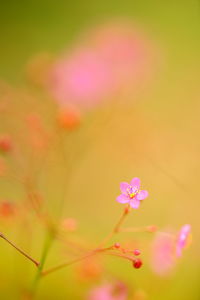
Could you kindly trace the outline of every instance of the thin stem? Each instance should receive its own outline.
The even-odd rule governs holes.
[[[122,228],[118,231],[123,232],[144,232],[153,233],[157,231],[157,227],[154,225],[149,225],[151,226],[137,227],[130,227]]]
[[[120,228],[129,211],[129,207],[125,208],[123,213],[118,222],[115,226],[113,230],[113,233],[116,233],[120,231]]]
[[[63,268],[74,264],[78,262],[88,258],[95,255],[106,251],[109,250],[113,249],[113,246],[109,247],[101,249],[95,249],[93,250],[87,254],[76,259],[66,262],[54,267],[42,272],[42,276],[44,276],[49,275],[49,274],[54,272]]]
[[[28,199],[36,215],[41,222],[45,227],[49,227],[51,224],[51,219],[47,211],[42,212],[38,204],[38,200],[37,195],[35,192],[34,187],[32,181],[31,183],[29,178],[29,181],[25,181],[24,186]],[[46,228],[49,229],[50,231],[50,228]]]
[[[130,206],[128,205],[124,210],[120,218],[112,230],[104,239],[99,246],[100,247],[101,247],[107,242],[114,236],[114,234],[118,233],[120,230],[120,228],[126,217],[129,212]]]
[[[139,228],[135,227],[137,228],[131,227],[127,227],[129,228],[124,228],[120,229],[120,232],[146,232],[147,230],[146,229],[142,227],[137,227]]]
[[[39,269],[40,263],[35,260],[29,255],[23,251],[23,250],[18,247],[12,242],[5,237],[2,233],[0,233],[0,237],[6,241],[8,243],[20,253],[24,256],[29,260],[35,264],[37,268],[38,267]]]
[[[87,254],[83,256],[68,262],[66,262],[57,266],[40,273],[43,276],[45,276],[51,273],[61,269],[67,266],[74,264],[98,253],[103,252],[107,250],[113,249],[113,246],[106,248],[102,248],[102,247],[106,242],[112,238],[112,236],[120,231],[120,228],[126,217],[129,212],[130,207],[129,205],[124,209],[123,213],[111,232],[103,241],[97,248]]]
[[[133,257],[118,253],[111,252],[113,253],[107,253],[108,255],[117,256],[128,260],[132,262],[134,261],[134,258]]]
[[[73,260],[59,265],[55,267],[49,269],[43,272],[42,271],[42,276],[45,276],[51,273],[61,269],[68,266],[76,263],[83,260],[88,258],[96,254],[98,252],[94,252],[94,251],[86,255]]]

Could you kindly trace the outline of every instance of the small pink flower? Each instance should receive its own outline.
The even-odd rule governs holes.
[[[120,196],[118,196],[116,200],[120,203],[128,203],[130,204],[132,208],[136,209],[139,207],[141,199],[142,200],[143,200],[148,197],[148,192],[145,190],[140,190],[140,179],[135,177],[135,178],[132,179],[130,184],[126,182],[121,182],[120,187],[120,189],[122,193]]]
[[[191,230],[191,226],[188,224],[187,224],[183,226],[182,227],[178,235],[176,246],[176,254],[179,258],[182,254],[182,251],[185,247],[187,244],[188,240]]]

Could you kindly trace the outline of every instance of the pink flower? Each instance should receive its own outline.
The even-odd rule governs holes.
[[[47,88],[55,100],[60,105],[64,105],[72,103],[82,109],[90,109],[100,104],[111,100],[122,91],[130,93],[130,90],[137,90],[141,84],[143,88],[143,83],[151,80],[155,66],[155,57],[157,57],[153,48],[151,40],[134,24],[124,21],[112,21],[91,29],[85,34],[82,37],[74,47],[69,51],[56,60],[49,73]]]
[[[105,62],[114,70],[115,78],[119,85],[143,82],[150,72],[152,56],[151,52],[153,51],[150,39],[146,37],[144,33],[136,25],[126,21],[116,21],[114,22],[110,22],[100,26],[95,29],[93,36],[94,43],[104,59]]]
[[[155,238],[152,245],[151,266],[153,272],[161,276],[164,276],[169,274],[172,270],[176,263],[175,247],[175,243],[174,236],[168,233],[158,233]]]
[[[62,104],[64,104],[72,102],[76,105],[86,108],[93,106],[99,103],[103,98],[107,96],[112,86],[111,71],[110,69],[98,53],[92,49],[88,48],[81,48],[57,62],[54,67],[52,73],[51,90],[56,100]]]
[[[188,240],[191,230],[191,226],[188,224],[187,224],[183,226],[182,227],[178,235],[177,241],[176,244],[176,254],[179,258],[182,254],[182,251],[185,247],[187,244]]]
[[[123,282],[117,281],[118,282],[110,283],[106,283],[102,285],[91,290],[91,291],[88,298],[86,299],[91,300],[126,300],[128,296],[128,292],[127,288],[124,284]]]
[[[126,182],[121,182],[120,187],[120,189],[122,193],[120,196],[118,196],[116,200],[120,203],[128,203],[130,204],[132,208],[136,209],[139,207],[141,199],[142,200],[143,200],[148,197],[148,192],[145,190],[140,190],[140,179],[135,177],[135,178],[132,179],[130,184]]]
[[[187,244],[191,229],[191,226],[187,224],[187,225],[182,226],[181,230],[179,231],[177,239],[175,235],[168,233],[166,233],[162,232],[157,234],[154,241],[152,245],[152,257],[151,264],[153,271],[159,275],[167,275],[172,270],[176,263],[178,256],[179,258],[182,254],[182,250]]]

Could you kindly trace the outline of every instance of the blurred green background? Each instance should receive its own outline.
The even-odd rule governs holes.
[[[132,101],[124,106],[123,102],[101,108],[88,115],[77,133],[62,135],[62,151],[57,144],[48,157],[39,179],[39,186],[49,210],[55,215],[59,209],[59,202],[65,192],[65,186],[67,181],[66,205],[62,215],[76,218],[79,224],[78,233],[95,246],[113,226],[121,212],[122,206],[114,201],[119,192],[119,182],[127,181],[136,176],[141,178],[143,185],[149,191],[150,196],[138,211],[133,211],[125,224],[129,226],[140,226],[155,224],[162,228],[172,228],[179,229],[182,224],[191,223],[193,233],[193,243],[180,261],[174,273],[166,278],[160,278],[152,273],[148,264],[151,236],[145,233],[139,234],[119,234],[118,240],[136,239],[144,253],[144,267],[140,270],[135,270],[119,259],[110,257],[105,259],[106,269],[105,278],[113,276],[127,283],[131,289],[143,289],[150,300],[167,299],[196,300],[200,299],[199,281],[199,269],[200,265],[199,254],[200,247],[199,240],[199,197],[198,193],[200,173],[200,125],[199,118],[200,76],[199,1],[154,1],[141,0],[133,1],[95,1],[37,1],[3,1],[0,6],[0,78],[8,83],[25,91],[30,88],[25,77],[25,67],[30,58],[38,53],[46,51],[56,55],[72,44],[83,31],[106,20],[123,17],[138,22],[151,33],[160,55],[160,67],[152,85],[132,96]],[[28,287],[34,275],[34,268],[2,240],[0,247],[0,286],[2,299],[20,299],[21,286]],[[55,108],[53,101],[47,100],[33,88],[33,100],[20,96],[13,99],[12,110],[18,113],[13,117],[1,116],[1,132],[11,132],[23,148],[23,118],[27,111],[33,109],[41,114],[48,129],[53,127]],[[86,291],[98,282],[79,282],[76,277],[77,268],[73,266],[53,274],[41,281],[37,295],[38,299],[85,299]],[[24,237],[23,224],[1,225],[3,231],[24,248],[28,248],[32,256],[40,258],[44,235],[43,228],[34,217],[30,226],[31,242]],[[23,189],[16,183],[2,178],[0,182],[1,199],[8,199],[18,203],[25,197]],[[59,243],[54,243],[45,266],[51,266],[68,259],[60,248]],[[72,173],[68,173],[62,154],[64,148],[65,156],[72,152]],[[14,169],[19,167],[10,159],[9,164]],[[25,149],[26,156],[30,159],[31,151]],[[36,159],[36,165],[42,162]]]

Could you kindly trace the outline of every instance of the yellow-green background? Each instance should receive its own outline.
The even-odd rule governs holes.
[[[50,211],[56,211],[59,202],[63,195],[63,190],[66,180],[69,180],[66,198],[66,209],[62,215],[78,218],[79,222],[78,233],[95,245],[111,228],[121,212],[123,206],[116,203],[115,199],[119,192],[119,182],[136,176],[141,178],[144,187],[149,190],[150,195],[139,210],[132,212],[126,224],[132,226],[141,226],[155,223],[161,228],[180,228],[182,224],[191,223],[193,233],[193,242],[180,261],[174,274],[166,279],[160,278],[153,274],[148,265],[148,245],[151,240],[151,235],[137,234],[136,238],[141,240],[141,247],[145,246],[145,265],[139,272],[120,259],[106,258],[107,269],[117,277],[129,284],[130,289],[141,288],[147,293],[149,300],[166,299],[195,300],[200,299],[199,278],[199,224],[200,134],[199,115],[200,111],[199,58],[199,19],[200,9],[198,1],[158,1],[95,1],[60,1],[3,1],[0,6],[0,77],[21,89],[27,88],[24,76],[24,68],[30,57],[42,51],[46,51],[57,54],[71,44],[82,31],[90,26],[115,17],[123,17],[138,21],[150,31],[160,50],[160,69],[152,86],[132,97],[132,104],[126,105],[120,104],[98,110],[85,117],[82,128],[76,134],[63,137],[66,144],[65,150],[75,152],[74,167],[69,179],[65,178],[67,168],[63,163],[62,152],[58,145],[48,159],[39,180],[41,189]],[[0,299],[18,299],[20,286],[29,286],[34,274],[34,268],[16,253],[2,239],[0,247]],[[38,299],[83,299],[87,289],[98,282],[86,284],[78,282],[75,278],[73,268],[68,268],[53,274],[42,281],[38,291]],[[22,228],[16,224],[9,226],[2,225],[2,230],[11,238],[21,244],[24,248],[28,246],[29,250],[34,257],[40,257],[44,235],[41,227],[33,217],[31,245],[27,245]],[[48,126],[52,127],[55,105],[38,94],[29,106],[40,112]],[[2,179],[0,183],[0,198],[18,202],[24,197],[24,190],[15,183]],[[23,138],[23,127],[21,119],[2,117],[1,124],[1,132],[10,131],[14,136]],[[64,256],[56,243],[45,265],[50,266],[63,260]],[[13,109],[23,116],[30,104],[22,97],[16,97],[13,103]],[[132,238],[132,233],[126,233],[125,237],[120,234],[118,240]]]

